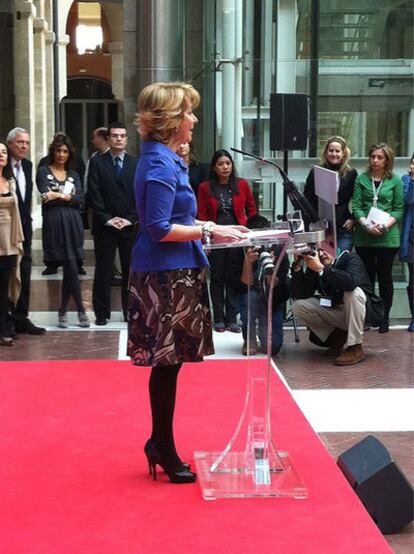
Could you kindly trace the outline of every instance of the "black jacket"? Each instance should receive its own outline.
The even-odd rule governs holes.
[[[352,169],[340,178],[338,193],[338,203],[335,208],[336,222],[336,226],[338,230],[342,229],[344,222],[352,217],[349,209],[349,203],[352,197],[354,184],[357,176],[356,169]],[[304,195],[314,208],[318,214],[318,198],[315,192],[314,169],[312,168],[307,177],[304,189]]]
[[[110,152],[108,151],[103,154],[98,156],[93,156],[90,160],[88,175],[88,190],[87,192],[88,204],[93,213],[93,221],[92,230],[93,234],[99,233],[104,227],[106,222],[113,217],[121,217],[127,219],[134,225],[137,221],[137,214],[135,206],[134,186],[134,182],[137,159],[129,154],[125,153],[121,175],[117,175],[113,161]]]
[[[372,286],[364,265],[359,256],[355,253],[344,251],[334,262],[331,266],[325,267],[322,276],[315,272],[309,269],[297,271],[292,271],[291,288],[293,298],[298,299],[305,299],[311,297],[317,292],[322,295],[331,297],[334,304],[341,304],[343,301],[343,296],[344,292],[353,290],[358,286],[370,297],[373,293]]]
[[[33,182],[32,175],[32,171],[33,167],[32,162],[26,159],[22,159],[21,165],[26,179],[26,184],[25,199],[21,197],[19,186],[16,183],[16,192],[18,200],[19,211],[21,219],[24,237],[24,247],[25,251],[30,250],[32,238],[32,217],[31,213],[32,207]]]
[[[241,277],[243,269],[244,259],[244,252],[243,248],[231,248],[228,264],[228,281],[231,287],[239,294],[247,294],[247,285],[241,282]],[[279,281],[278,285],[274,288],[273,297],[273,308],[278,307],[290,298],[290,281],[288,276],[289,270],[289,262],[286,254],[281,262],[277,275]],[[258,280],[259,271],[258,262],[253,263],[254,287],[265,303],[267,302],[268,286],[266,286],[266,280],[262,279]],[[276,257],[280,254],[281,248],[280,246],[272,248]]]

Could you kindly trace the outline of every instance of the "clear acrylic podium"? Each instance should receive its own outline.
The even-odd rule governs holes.
[[[232,244],[213,244],[210,248],[221,248],[281,245],[282,249],[272,275],[267,310],[268,327],[267,340],[267,360],[265,364],[259,363],[252,357],[247,357],[248,363],[247,389],[244,405],[240,419],[233,434],[224,450],[211,452],[195,451],[194,456],[198,478],[204,499],[255,497],[287,497],[301,499],[307,498],[308,492],[290,458],[289,453],[278,449],[272,440],[271,423],[271,375],[273,371],[271,356],[271,327],[273,290],[278,269],[283,256],[289,249],[299,252],[308,248],[308,243],[320,243],[325,235],[323,230],[305,232],[295,231],[295,225],[291,223],[280,223],[277,228],[250,232],[247,238],[242,243]],[[299,220],[296,227],[301,228]]]

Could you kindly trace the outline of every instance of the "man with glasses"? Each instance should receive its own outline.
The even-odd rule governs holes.
[[[364,327],[368,322],[366,317],[373,290],[363,263],[357,254],[343,251],[336,259],[322,248],[318,248],[316,252],[295,257],[292,269],[291,291],[294,299],[293,306],[294,315],[304,323],[310,331],[309,340],[317,346],[328,348],[328,354],[336,356],[335,365],[344,366],[355,364],[363,360],[365,356],[362,347]],[[346,344],[347,348],[342,353],[342,347]]]
[[[92,157],[90,161],[88,175],[88,205],[92,213],[92,231],[95,248],[95,272],[93,286],[93,307],[96,319],[96,325],[106,325],[111,316],[111,287],[112,271],[115,254],[118,248],[122,273],[122,308],[125,321],[127,313],[128,279],[131,251],[134,233],[134,226],[137,221],[134,194],[134,178],[137,159],[126,152],[127,139],[127,131],[124,123],[116,122],[109,125],[107,138],[109,149],[101,155]]]

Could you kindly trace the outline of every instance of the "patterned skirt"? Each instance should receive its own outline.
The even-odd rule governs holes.
[[[203,356],[214,354],[211,320],[206,279],[206,268],[150,272],[133,272],[130,276],[130,286],[128,304],[128,345],[127,352],[135,365],[154,366],[172,365],[184,362],[198,362],[203,360]]]

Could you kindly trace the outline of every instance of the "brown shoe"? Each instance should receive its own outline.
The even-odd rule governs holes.
[[[244,341],[242,350],[242,354],[246,356],[249,354],[250,356],[255,355],[258,353],[258,346],[256,340],[252,340],[254,341],[249,341],[249,343],[246,342],[248,341]]]
[[[342,366],[352,365],[358,363],[364,359],[365,357],[362,347],[362,344],[357,344],[350,346],[334,361],[335,365]]]

